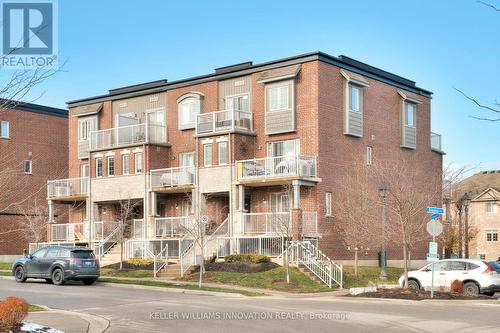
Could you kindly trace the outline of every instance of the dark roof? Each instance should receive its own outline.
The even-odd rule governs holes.
[[[214,73],[169,82],[165,79],[109,90],[108,94],[70,101],[66,102],[70,106],[77,106],[95,102],[120,99],[155,93],[189,85],[231,78],[243,75],[247,75],[259,71],[266,70],[317,60],[351,71],[394,86],[426,97],[431,98],[432,92],[416,86],[415,82],[370,65],[361,62],[343,55],[336,57],[322,52],[316,51],[295,56],[257,64],[250,62],[245,62],[233,65],[216,68]]]
[[[0,100],[0,104],[1,104],[3,108],[10,109],[18,110],[36,113],[46,115],[67,118],[68,116],[68,110],[66,109],[55,108],[42,105],[24,102],[16,101],[12,101]]]
[[[457,184],[456,188],[455,195],[459,196],[464,194],[464,193],[468,192],[470,197],[473,198],[480,194],[489,188],[492,188],[498,191],[500,188],[500,170],[489,170],[479,172],[463,180]]]

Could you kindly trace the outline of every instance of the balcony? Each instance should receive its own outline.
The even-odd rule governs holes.
[[[431,131],[430,137],[431,149],[439,153],[443,153],[442,146],[442,136],[439,134],[432,132]]]
[[[271,212],[267,213],[243,213],[243,223],[242,234],[277,234],[282,236],[286,236],[287,234],[291,234],[291,216],[290,212]]]
[[[160,238],[178,238],[183,237],[191,226],[190,225],[191,218],[188,216],[183,216],[181,217],[165,217],[155,218],[154,225],[154,229],[155,237]]]
[[[207,113],[198,114],[196,124],[196,135],[208,135],[225,132],[253,133],[253,116],[251,112],[229,109],[231,110],[225,110]]]
[[[68,223],[64,224],[51,224],[51,242],[74,242],[83,241],[84,239],[83,227],[83,223]]]
[[[78,143],[78,159],[86,159],[90,157],[90,144],[89,140],[79,140]]]
[[[317,173],[317,168],[316,157],[300,155],[292,155],[290,156],[285,156],[271,157],[256,159],[245,160],[236,162],[236,171],[237,179],[240,183],[267,182],[271,183],[282,180],[299,179],[304,179],[318,182]]]
[[[81,178],[74,178],[68,179],[52,180],[48,181],[47,186],[47,195],[49,200],[72,201],[81,200],[85,200],[88,195],[88,177],[83,177]]]
[[[166,127],[161,125],[145,123],[135,125],[119,127],[95,131],[91,132],[90,141],[90,151],[109,149],[126,146],[131,146],[143,144],[167,144],[166,133]]]
[[[173,192],[171,193],[180,192],[193,188],[194,183],[195,179],[195,166],[186,166],[184,167],[179,167],[163,169],[151,170],[150,173],[150,190],[158,192]]]

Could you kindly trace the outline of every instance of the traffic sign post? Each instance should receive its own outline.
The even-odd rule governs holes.
[[[442,215],[444,214],[444,210],[443,208],[435,207],[427,207],[426,210],[427,213],[432,214],[437,214]]]
[[[427,259],[428,261],[432,261],[431,270],[432,268],[431,277],[431,298],[435,297],[434,296],[434,266],[435,262],[439,260],[438,253],[438,245],[435,241],[435,237],[441,234],[443,230],[443,227],[441,223],[435,219],[432,219],[427,223],[426,228],[428,232],[433,238],[432,242],[429,242],[429,249]],[[428,207],[426,212],[429,212],[429,208],[436,208],[434,207]],[[432,214],[440,214],[433,211]]]

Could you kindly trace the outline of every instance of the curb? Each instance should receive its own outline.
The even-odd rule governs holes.
[[[48,307],[41,305],[37,305],[48,310],[45,312],[36,312],[37,316],[52,315],[60,315],[62,316],[67,315],[71,315],[76,316],[85,321],[88,325],[86,331],[88,333],[101,333],[106,331],[110,326],[109,320],[99,316],[89,314],[75,311],[52,309]]]

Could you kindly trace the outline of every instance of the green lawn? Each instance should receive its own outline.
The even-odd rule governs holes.
[[[99,279],[100,282],[112,283],[125,284],[138,285],[158,287],[171,288],[190,290],[197,290],[218,292],[233,293],[241,294],[247,296],[263,296],[266,294],[237,289],[202,286],[203,287],[199,289],[197,285],[183,285],[172,283],[160,281],[150,280],[137,280],[121,279],[101,277]]]
[[[286,284],[286,270],[283,266],[268,271],[255,273],[245,273],[225,272],[207,271],[203,279],[206,282],[228,284],[253,288],[267,289],[280,291],[300,293],[307,293],[329,291],[333,290],[318,282],[314,281],[296,268],[290,268],[290,284]],[[184,280],[197,281],[199,274],[194,274],[185,278]]]
[[[12,263],[0,263],[0,270],[11,270],[12,268]]]
[[[46,311],[46,309],[36,305],[30,304],[28,306],[28,312],[33,312]]]
[[[153,277],[153,271],[151,270],[121,270],[116,269],[102,268],[100,271],[102,276],[120,277],[137,278],[149,277]]]
[[[344,288],[363,287],[369,285],[370,282],[378,284],[395,284],[403,273],[403,269],[401,268],[388,267],[386,271],[388,275],[388,280],[384,281],[379,279],[380,269],[379,267],[360,266],[358,269],[358,277],[354,276],[354,266],[343,266],[344,272]]]
[[[0,276],[12,276],[12,272],[8,271],[10,272],[4,271],[0,271]]]

